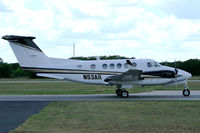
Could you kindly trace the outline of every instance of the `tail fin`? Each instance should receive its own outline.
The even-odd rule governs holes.
[[[21,67],[36,67],[47,66],[49,63],[48,57],[44,54],[40,48],[33,42],[33,39],[35,39],[35,37],[27,36],[20,36],[10,35],[6,35],[1,38],[9,42],[12,49],[13,50],[16,57]]]

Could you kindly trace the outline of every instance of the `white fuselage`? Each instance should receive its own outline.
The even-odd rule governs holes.
[[[20,65],[23,69],[32,71],[36,72],[38,76],[48,77],[53,78],[68,80],[85,83],[92,84],[115,85],[169,85],[184,84],[186,80],[190,78],[191,74],[185,71],[178,69],[161,65],[153,60],[151,59],[132,59],[109,60],[98,60],[88,61],[65,59],[51,58],[46,56],[42,51],[32,40],[34,37],[7,36],[2,37],[6,40],[8,40],[18,60]],[[129,80],[134,77],[127,77],[135,75],[126,75],[127,80],[113,80],[109,82],[105,80],[109,77],[123,74],[131,69],[138,70],[142,72],[139,78],[135,80]],[[129,65],[126,61],[130,62]]]
[[[37,69],[38,76],[42,76],[51,77],[49,76],[56,77],[62,79],[91,84],[102,84],[107,85],[110,83],[103,81],[108,77],[118,75],[119,75],[127,71],[131,68],[131,69],[138,69],[143,71],[141,72],[149,72],[170,71],[174,71],[174,68],[160,65],[153,60],[149,59],[129,59],[132,63],[137,64],[132,68],[126,63],[126,59],[118,60],[99,60],[89,61],[71,60],[61,59],[49,58],[50,64],[56,64],[52,66],[45,67],[47,70],[43,71],[45,70],[38,71],[40,67]],[[122,82],[114,83],[115,84],[137,85],[159,85],[163,84],[164,85],[172,85],[175,83],[175,78],[170,78],[154,77],[153,79],[151,75],[146,75],[144,79],[143,80],[129,81],[121,83]],[[178,69],[178,74],[176,75],[180,75],[176,78],[176,84],[186,80],[191,77],[191,74],[182,70]],[[151,65],[148,65],[149,61]],[[44,68],[44,66],[41,66],[41,68]],[[47,73],[44,72],[49,72]]]

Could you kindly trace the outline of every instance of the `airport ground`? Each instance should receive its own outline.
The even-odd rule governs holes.
[[[69,102],[71,101],[63,102],[53,102],[39,111],[41,112],[30,117],[21,125],[17,128],[11,131],[11,133],[31,132],[35,133],[42,132],[40,133],[55,132],[66,133],[92,132],[128,132],[150,132],[157,133],[164,132],[175,133],[180,132],[184,133],[200,132],[200,121],[199,117],[200,109],[200,101],[130,101],[126,101],[84,101]],[[68,82],[57,82],[22,83],[0,83],[0,95],[10,95],[23,94],[28,95],[35,94],[39,95],[44,94],[108,94],[114,93],[115,87],[110,87],[90,85]],[[172,87],[174,86],[166,87],[158,86],[141,88],[140,86],[136,86],[135,89],[129,89],[130,93],[135,93],[144,92],[155,90],[182,90],[184,86]],[[200,82],[189,82],[190,90],[200,90]],[[29,79],[19,79],[22,81],[29,81]],[[199,77],[194,77],[193,80],[199,80]],[[5,81],[8,79],[3,79],[0,81]],[[54,81],[48,79],[47,81]]]

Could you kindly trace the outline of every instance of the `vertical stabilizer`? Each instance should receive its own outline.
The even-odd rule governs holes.
[[[33,41],[34,38],[35,40],[35,37],[25,36],[5,35],[7,36],[3,36],[2,39],[7,40],[9,43],[21,67],[37,67],[48,66],[49,62],[48,58],[42,51]]]

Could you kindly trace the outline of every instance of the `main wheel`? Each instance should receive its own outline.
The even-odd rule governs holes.
[[[128,91],[124,90],[122,90],[121,97],[123,98],[127,98],[129,95]]]
[[[189,96],[190,94],[190,90],[188,89],[184,89],[183,92],[184,97],[185,96]]]
[[[117,89],[116,91],[116,95],[119,96],[123,95],[122,94],[122,90],[121,89]]]

